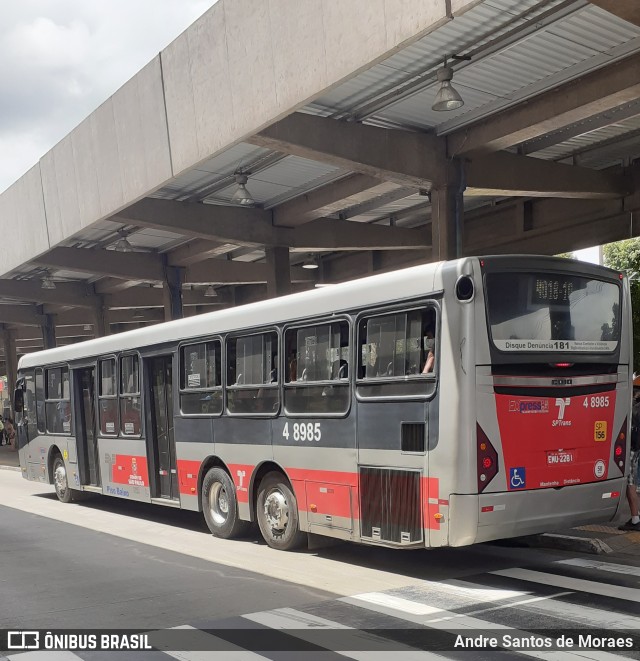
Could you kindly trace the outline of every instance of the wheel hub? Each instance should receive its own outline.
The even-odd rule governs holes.
[[[212,487],[209,494],[209,507],[211,515],[215,522],[220,525],[226,521],[229,513],[229,499],[225,488],[219,483],[215,483]]]
[[[61,495],[64,495],[67,487],[66,472],[64,465],[58,465],[55,470],[54,475],[54,482],[56,491]]]
[[[265,500],[264,507],[265,516],[268,524],[274,531],[283,531],[288,523],[289,517],[288,506],[284,495],[278,491],[274,491],[269,494]]]

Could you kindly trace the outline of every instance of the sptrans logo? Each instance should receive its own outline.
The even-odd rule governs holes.
[[[527,414],[548,413],[549,411],[549,404],[548,400],[535,399],[537,400],[509,400],[509,411],[514,412]]]

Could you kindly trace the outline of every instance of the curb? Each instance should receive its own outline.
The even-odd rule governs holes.
[[[4,470],[15,471],[19,472],[21,470],[19,466],[15,467],[14,466],[10,466],[0,465],[0,470]]]
[[[542,533],[544,534],[530,536],[522,540],[526,546],[535,547],[553,548],[578,552],[596,554],[603,554],[612,553],[613,549],[607,544],[600,539],[550,533]]]

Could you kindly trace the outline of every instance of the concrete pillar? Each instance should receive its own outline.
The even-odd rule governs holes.
[[[4,349],[7,378],[7,383],[9,398],[11,405],[11,409],[13,414],[13,395],[15,388],[17,377],[17,357],[15,343],[15,333],[7,329],[3,325],[2,330],[2,338]]]
[[[165,321],[173,320],[183,318],[182,289],[183,268],[168,266],[165,262],[164,271],[165,276],[163,286],[163,300],[165,317]]]
[[[43,344],[44,349],[56,348],[56,337],[54,317],[50,314],[44,314],[44,322],[40,327],[42,332]]]
[[[462,256],[464,211],[463,200],[463,194],[465,187],[463,166],[461,161],[448,161],[445,167],[446,173],[443,184],[435,184],[431,191],[432,225],[432,257],[433,261],[452,259]]]
[[[268,268],[267,297],[271,298],[288,294],[291,292],[291,281],[290,272],[289,249],[286,247],[277,247],[273,248],[267,248],[265,252]]]
[[[98,297],[99,301],[95,308],[92,309],[92,320],[94,335],[96,338],[111,334],[110,333],[110,327],[106,320],[106,311],[103,304],[102,297]]]

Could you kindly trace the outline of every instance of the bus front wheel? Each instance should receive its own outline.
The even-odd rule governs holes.
[[[250,526],[249,522],[243,521],[239,517],[235,487],[229,475],[222,468],[214,467],[206,473],[202,486],[202,506],[205,520],[210,531],[214,536],[226,539],[242,536],[248,532]]]
[[[56,494],[59,500],[64,503],[70,503],[73,499],[73,493],[68,484],[65,462],[60,455],[57,455],[54,460],[53,465],[53,480]]]
[[[281,473],[273,472],[266,475],[260,485],[257,500],[256,516],[262,536],[271,548],[288,551],[301,547],[307,541],[307,534],[299,530],[299,520],[297,503],[294,493]]]

